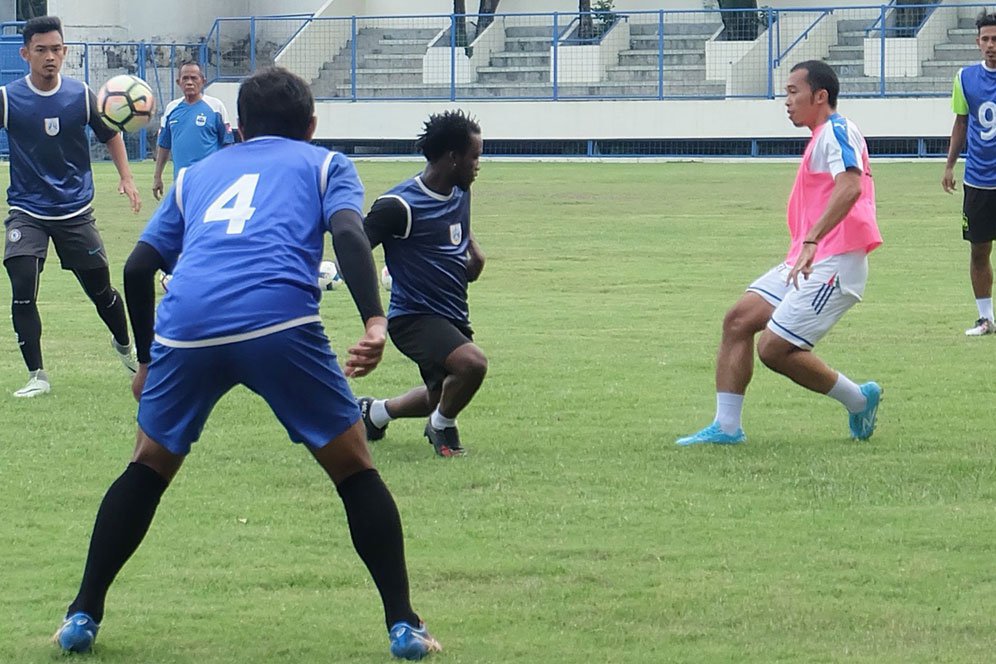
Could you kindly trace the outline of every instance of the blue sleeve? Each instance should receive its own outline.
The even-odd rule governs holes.
[[[862,165],[857,152],[851,142],[846,121],[840,120],[832,120],[831,124],[835,138],[839,146],[841,153],[841,157],[845,169],[854,168],[861,169]]]
[[[235,142],[231,129],[225,122],[221,114],[215,113],[218,142],[219,146],[229,145]]]
[[[344,155],[340,153],[334,153],[328,168],[328,173],[326,181],[326,188],[323,200],[323,218],[327,225],[333,214],[341,210],[348,209],[357,212],[362,219],[363,214],[362,209],[364,198],[364,189],[353,163]]]
[[[172,271],[182,250],[183,238],[185,226],[183,215],[177,203],[176,185],[174,184],[161,204],[154,213],[139,239],[153,247],[162,257],[169,271]]]
[[[168,116],[163,117],[158,137],[157,144],[160,147],[168,150],[171,149],[171,130]]]

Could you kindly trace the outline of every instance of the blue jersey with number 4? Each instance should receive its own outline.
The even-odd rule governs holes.
[[[985,189],[996,189],[996,71],[987,69],[983,63],[962,68],[955,76],[952,97],[952,109],[956,115],[968,115],[967,135],[967,153],[964,183],[973,187]]]
[[[275,137],[260,137],[218,152],[180,172],[172,190],[150,220],[140,239],[156,248],[173,274],[167,293],[157,308],[156,341],[172,347],[194,347],[236,342],[319,320],[317,274],[329,220],[336,211],[351,210],[362,216],[363,188],[353,164],[343,155],[299,141]]]

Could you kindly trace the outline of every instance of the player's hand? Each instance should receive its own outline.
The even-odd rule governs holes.
[[[956,182],[954,178],[953,168],[945,168],[941,183],[943,190],[951,195],[956,189]]]
[[[386,342],[386,329],[387,323],[385,317],[377,316],[367,320],[365,334],[356,344],[348,349],[348,358],[345,364],[345,376],[352,378],[357,378],[365,376],[373,371],[378,365],[382,358]]]
[[[133,179],[134,178],[122,178],[119,183],[118,192],[119,194],[127,196],[130,202],[131,208],[135,214],[141,210],[141,199]]]
[[[148,364],[140,362],[138,370],[133,377],[132,384],[132,392],[136,401],[139,401],[148,375]]]
[[[813,261],[816,253],[817,245],[813,244],[803,244],[801,252],[795,264],[790,271],[786,279],[786,284],[792,284],[796,290],[799,290],[798,278],[801,273],[805,281],[813,273]]]
[[[154,197],[157,201],[161,200],[163,194],[164,188],[163,182],[161,176],[154,176],[152,192]]]

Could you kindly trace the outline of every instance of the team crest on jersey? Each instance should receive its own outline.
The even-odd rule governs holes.
[[[59,134],[60,128],[60,122],[58,117],[53,118],[44,118],[44,126],[46,134],[53,137]]]
[[[20,230],[15,228],[9,231],[8,238],[11,243],[16,243],[21,239],[22,235]]]
[[[205,126],[207,122],[207,118],[205,114],[201,113],[196,116],[195,121],[196,126],[201,127]]]
[[[450,240],[453,245],[459,245],[462,240],[462,228],[461,224],[457,223],[450,225]]]

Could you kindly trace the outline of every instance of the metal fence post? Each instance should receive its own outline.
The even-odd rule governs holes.
[[[350,40],[351,48],[350,80],[351,84],[351,97],[354,102],[357,100],[357,50],[356,46],[357,34],[357,17],[353,15],[350,22],[351,36]]]
[[[767,74],[768,72],[767,91],[767,98],[774,99],[774,79],[775,59],[772,27],[775,20],[774,15],[774,11],[771,7],[766,7],[767,31],[768,59]]]
[[[454,101],[456,97],[455,65],[456,61],[456,44],[457,18],[457,14],[451,14],[450,39],[450,100]]]
[[[664,96],[664,10],[660,10],[658,17],[658,99],[662,100]]]
[[[885,77],[886,31],[885,15],[886,11],[886,6],[880,6],[880,96],[885,96]]]
[[[551,62],[552,62],[552,98],[557,101],[559,93],[558,87],[559,73],[558,51],[559,43],[559,12],[553,12],[553,37],[552,35],[553,50]]]
[[[256,17],[251,15],[250,19],[249,48],[250,48],[249,59],[250,69],[249,74],[255,72],[256,68]]]

